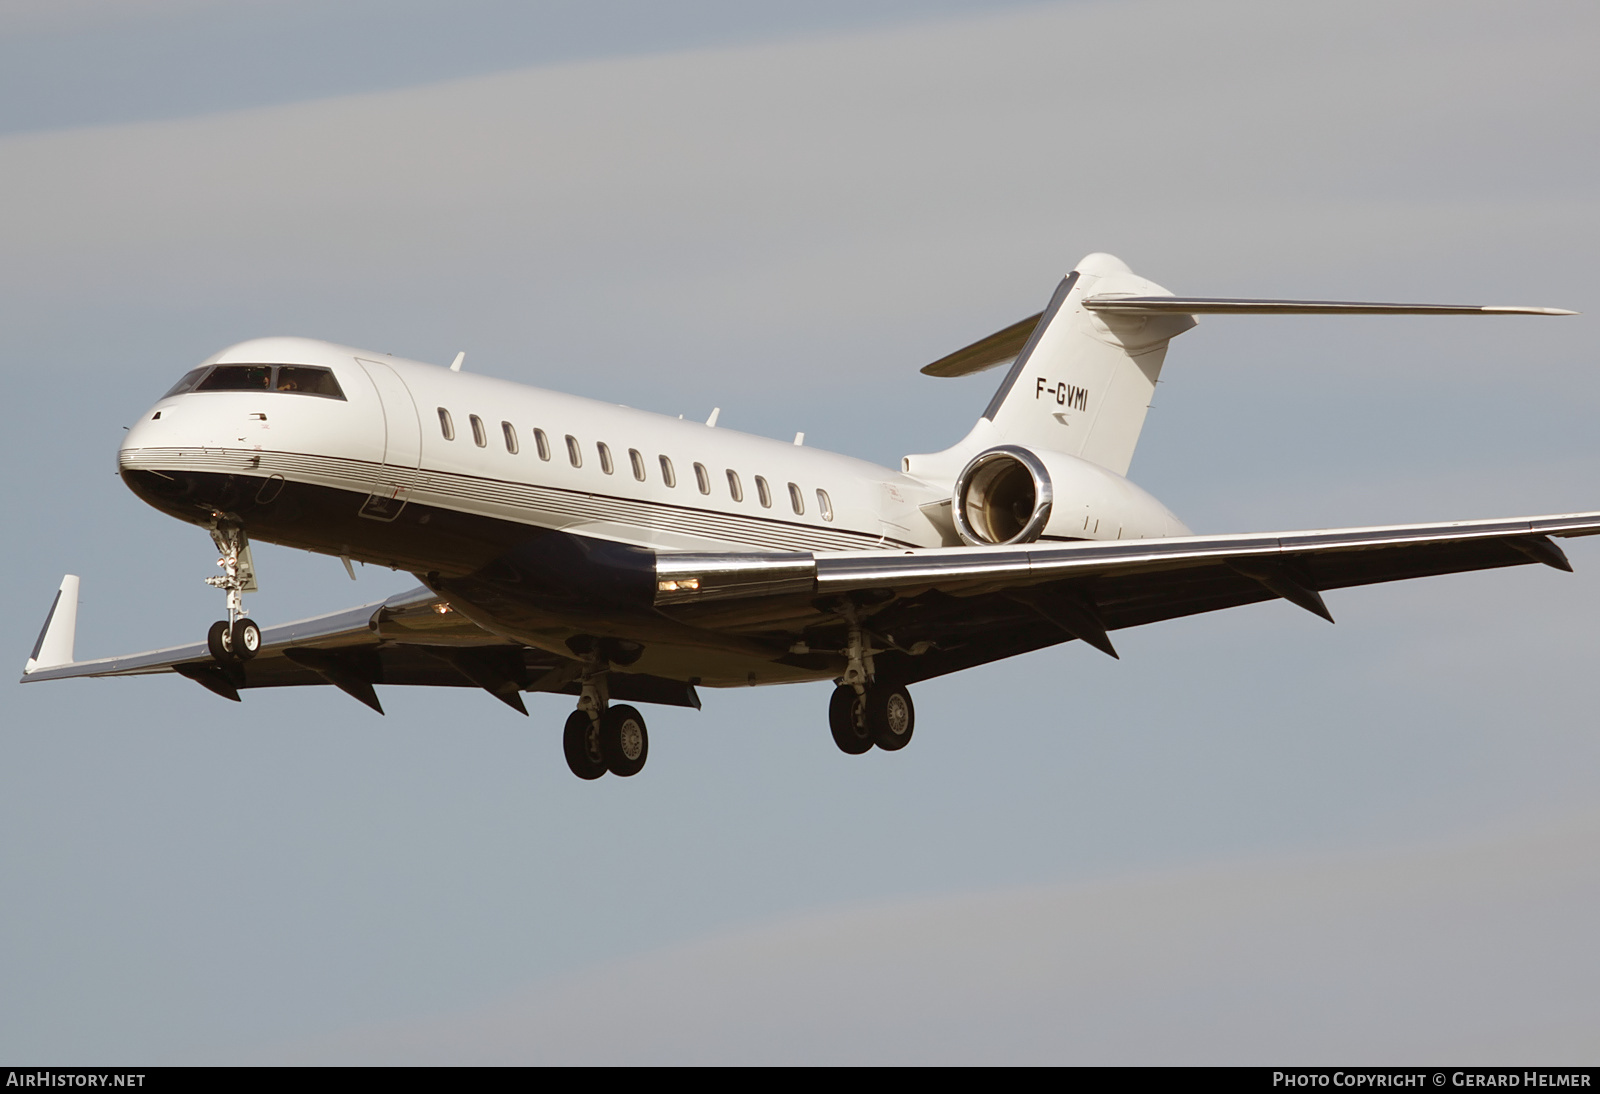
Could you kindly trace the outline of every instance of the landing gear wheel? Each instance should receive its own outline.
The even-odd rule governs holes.
[[[618,776],[627,777],[638,773],[644,767],[648,753],[648,736],[643,718],[635,708],[627,705],[610,706],[602,716],[600,727],[601,741],[609,770]]]
[[[829,721],[834,741],[841,751],[851,755],[859,755],[871,750],[874,742],[864,723],[861,701],[854,688],[848,685],[838,686],[831,698],[829,706]]]
[[[587,711],[577,710],[570,715],[565,725],[563,736],[563,743],[566,760],[570,769],[579,779],[590,780],[596,779],[607,773],[607,766],[598,728],[590,717]]]
[[[261,643],[261,633],[259,627],[252,621],[246,618],[240,618],[231,627],[231,649],[235,658],[240,661],[248,660],[254,657],[259,650]]]
[[[896,685],[875,685],[868,688],[865,703],[865,723],[873,741],[881,750],[894,751],[905,747],[911,739],[914,726],[914,708],[907,688]]]
[[[226,665],[235,663],[236,659],[233,653],[232,629],[226,620],[214,622],[208,633],[207,645],[212,657],[220,664]]]

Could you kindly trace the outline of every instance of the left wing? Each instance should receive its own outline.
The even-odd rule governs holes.
[[[790,620],[805,640],[791,646],[797,659],[840,647],[844,613],[855,613],[889,649],[877,658],[879,670],[906,684],[1075,638],[1116,657],[1109,631],[1275,598],[1285,599],[1331,621],[1322,591],[1394,580],[1539,562],[1570,572],[1564,552],[1550,538],[1600,534],[1600,512],[1504,520],[1111,542],[1038,542],[1028,545],[810,554],[658,555],[656,604],[684,622],[738,626],[758,635],[762,620]]]
[[[130,676],[172,671],[237,702],[240,690],[263,687],[331,684],[383,714],[373,685],[479,686],[521,713],[527,713],[520,691],[545,691],[577,694],[581,662],[516,643],[478,627],[432,591],[421,587],[378,602],[309,619],[262,629],[262,645],[254,658],[237,664],[219,665],[203,642],[129,655],[79,662],[72,661],[78,578],[66,577],[21,682],[81,677]],[[618,673],[611,682],[610,694],[619,699],[699,707],[693,685],[644,675]]]

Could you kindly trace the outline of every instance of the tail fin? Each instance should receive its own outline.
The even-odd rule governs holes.
[[[1133,274],[1125,264],[1108,254],[1096,253],[1085,257],[1061,283],[983,415],[992,425],[992,443],[1020,444],[1072,454],[1124,476],[1128,470],[1171,338],[1196,325],[1189,314],[1098,314],[1082,307],[1088,295],[1126,294],[1144,297],[1171,295],[1167,290]]]

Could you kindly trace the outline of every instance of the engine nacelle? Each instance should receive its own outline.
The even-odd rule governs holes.
[[[1062,453],[1004,444],[987,450],[974,457],[956,478],[952,500],[952,518],[960,538],[969,545],[1021,544],[1041,539],[1105,540],[1155,538],[1190,535],[1190,530],[1159,501],[1124,478],[1093,463]]]

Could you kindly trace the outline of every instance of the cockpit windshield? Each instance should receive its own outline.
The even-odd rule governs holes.
[[[162,398],[169,398],[190,391],[209,370],[208,367],[201,367],[190,371],[183,376]]]
[[[344,395],[330,368],[302,365],[228,364],[198,368],[186,374],[163,398],[170,397],[188,392],[225,391],[268,391],[318,396],[344,400]]]
[[[269,365],[224,365],[216,367],[195,387],[195,391],[270,390],[273,367]]]

